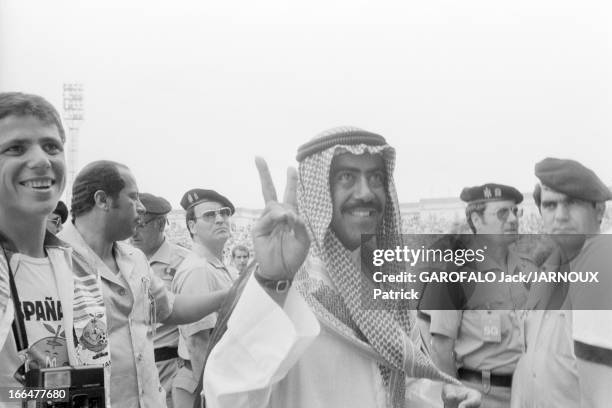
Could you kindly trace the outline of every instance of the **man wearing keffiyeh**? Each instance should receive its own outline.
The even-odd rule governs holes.
[[[279,203],[265,161],[257,160],[266,207],[253,230],[255,254],[259,267],[249,280],[227,323],[227,331],[210,354],[204,377],[204,390],[207,407],[404,407],[406,377],[419,377],[448,382],[443,391],[444,406],[475,407],[479,405],[479,394],[457,385],[455,381],[443,374],[411,339],[413,320],[407,309],[381,310],[360,294],[372,282],[363,278],[360,253],[362,233],[376,235],[371,245],[383,248],[399,245],[400,213],[392,176],[396,153],[380,135],[354,128],[337,128],[324,133],[299,148],[297,158],[299,165],[298,173],[290,169],[283,203]]]

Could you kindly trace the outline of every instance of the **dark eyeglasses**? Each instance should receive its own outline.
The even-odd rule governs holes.
[[[511,213],[517,218],[518,218],[522,217],[523,213],[523,209],[516,206],[512,206],[514,207],[506,207],[500,208],[494,213],[500,221],[505,222],[509,217],[510,213]]]
[[[61,218],[61,217],[59,218],[49,218],[48,217],[47,222],[49,222],[57,228],[58,228],[62,225]]]
[[[232,213],[231,209],[228,207],[223,207],[216,210],[211,210],[203,212],[200,216],[195,218],[200,218],[205,221],[210,222],[214,221],[216,219],[217,215],[219,215],[224,219],[226,219],[230,217]]]

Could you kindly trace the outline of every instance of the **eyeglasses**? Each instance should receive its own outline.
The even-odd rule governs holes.
[[[47,221],[48,222],[55,226],[57,228],[58,228],[62,225],[61,218],[61,217],[59,218],[48,218]]]
[[[228,207],[223,207],[216,210],[211,210],[203,212],[200,216],[195,218],[200,218],[205,221],[210,222],[214,221],[216,219],[217,215],[219,215],[224,219],[226,219],[230,217],[232,213],[231,209]]]
[[[146,221],[142,218],[141,219],[137,226],[139,228],[143,228],[154,221],[159,219],[163,217],[153,217]],[[169,224],[169,222],[166,217],[165,219],[165,223],[168,224]]]
[[[494,213],[500,221],[505,222],[509,217],[510,213],[511,213],[517,218],[518,218],[522,217],[523,213],[523,209],[516,206],[512,206],[514,207],[506,207],[500,208]]]

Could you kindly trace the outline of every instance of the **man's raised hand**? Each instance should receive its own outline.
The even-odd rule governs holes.
[[[298,178],[296,168],[289,168],[287,174],[287,181],[283,203],[278,203],[276,191],[267,164],[264,159],[257,157],[255,161],[259,173],[265,205],[265,209],[253,227],[253,237],[255,256],[260,268],[258,273],[265,278],[275,280],[292,279],[303,263],[308,253],[310,241],[306,227],[303,221],[297,214],[297,186]]]

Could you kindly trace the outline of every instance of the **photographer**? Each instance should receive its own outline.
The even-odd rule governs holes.
[[[0,197],[0,334],[0,385],[14,389],[23,388],[25,371],[36,368],[89,365],[94,364],[108,366],[110,356],[106,333],[106,318],[101,287],[99,281],[80,268],[73,269],[72,253],[68,245],[46,231],[47,216],[55,209],[65,185],[66,166],[64,153],[65,133],[58,114],[52,105],[39,96],[19,93],[0,93]],[[17,401],[6,406],[21,406],[21,401]]]
[[[95,161],[85,166],[74,179],[71,210],[73,219],[59,235],[68,242],[79,255],[79,264],[101,277],[110,326],[109,331],[113,367],[110,382],[111,402],[114,406],[151,408],[166,406],[165,392],[160,383],[154,359],[154,345],[153,341],[158,323],[169,324],[185,324],[197,321],[216,310],[228,291],[224,290],[200,295],[174,295],[167,290],[162,280],[154,274],[145,255],[138,249],[121,242],[133,236],[140,224],[145,208],[141,202],[135,178],[127,166],[111,161]]]

